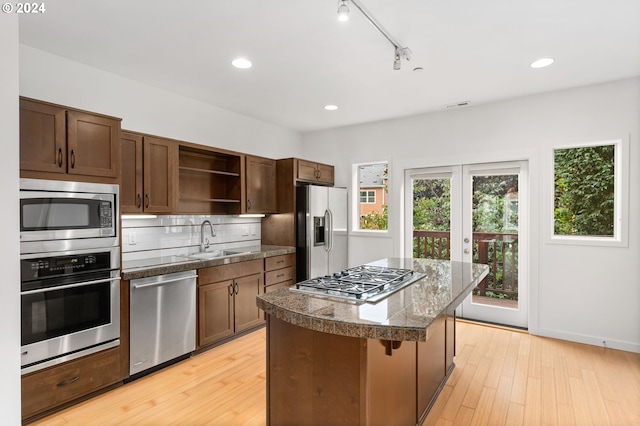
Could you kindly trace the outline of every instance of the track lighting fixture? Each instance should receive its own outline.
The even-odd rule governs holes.
[[[364,7],[359,0],[339,0],[338,7],[338,19],[341,21],[347,21],[349,18],[349,2],[351,2],[364,16],[394,47],[394,57],[393,70],[400,70],[401,66],[401,59],[404,59],[408,61],[411,59],[411,51],[408,47],[403,47],[382,26]]]
[[[339,0],[339,4],[337,12],[338,14],[338,20],[342,22],[345,22],[349,20],[349,0]]]

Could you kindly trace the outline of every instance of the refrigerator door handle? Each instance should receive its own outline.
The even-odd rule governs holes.
[[[334,223],[333,222],[333,215],[332,211],[329,209],[327,210],[329,219],[328,229],[329,237],[328,244],[329,242],[329,247],[328,251],[331,251],[333,248],[333,234],[334,230],[333,227]]]
[[[331,215],[330,211],[326,208],[324,215],[325,226],[324,229],[324,251],[329,252],[331,248],[330,242],[331,234],[331,227],[330,223]]]

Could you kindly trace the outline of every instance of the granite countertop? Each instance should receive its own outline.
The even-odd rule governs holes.
[[[313,295],[293,291],[285,288],[257,296],[257,305],[268,314],[292,324],[318,331],[358,338],[370,338],[401,341],[426,341],[428,337],[428,328],[432,322],[449,308],[458,306],[462,301],[481,281],[488,273],[488,266],[463,262],[422,259],[389,258],[370,263],[374,265],[408,269],[424,273],[424,277],[390,295],[376,303],[362,303],[320,295]]]
[[[233,255],[225,256],[209,259],[198,259],[187,257],[190,255],[177,255],[139,260],[123,261],[121,277],[124,280],[128,280],[203,268],[228,264],[294,253],[296,247],[265,245],[242,248],[234,248],[229,250],[238,251],[242,251],[242,253]]]

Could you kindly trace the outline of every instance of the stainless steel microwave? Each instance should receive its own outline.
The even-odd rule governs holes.
[[[119,189],[118,185],[34,179],[20,179],[20,231],[21,253],[32,253],[118,246],[118,199]]]

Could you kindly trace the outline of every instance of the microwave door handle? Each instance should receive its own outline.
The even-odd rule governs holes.
[[[118,281],[122,278],[118,277],[114,278],[104,279],[84,282],[66,285],[49,287],[21,292],[21,295],[25,295],[43,293],[50,291],[60,290],[79,287],[109,282]]]

